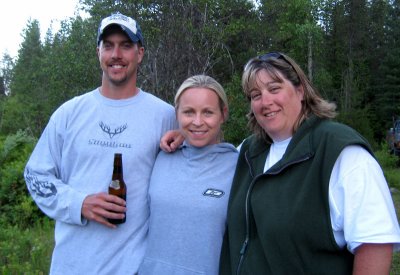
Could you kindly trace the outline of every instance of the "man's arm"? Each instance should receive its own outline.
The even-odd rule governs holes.
[[[125,201],[115,196],[104,193],[100,193],[91,195],[72,188],[67,182],[63,182],[61,178],[61,167],[63,136],[59,134],[53,121],[50,121],[39,140],[25,168],[24,175],[27,187],[32,197],[40,209],[48,216],[53,219],[67,223],[81,225],[85,225],[88,220],[92,220],[113,228],[116,227],[108,222],[107,218],[123,218],[126,210]]]
[[[73,224],[85,224],[82,219],[81,210],[83,201],[87,195],[71,188],[71,186],[61,180],[61,161],[62,157],[61,148],[64,141],[62,135],[58,134],[54,121],[50,120],[34,149],[27,163],[24,173],[25,181],[28,189],[33,199],[41,210],[48,216],[54,219]]]
[[[111,228],[116,228],[116,225],[109,223],[107,219],[120,219],[124,218],[126,210],[126,202],[122,199],[116,196],[105,193],[100,193],[87,196],[83,202],[82,209],[82,216],[89,220],[95,221]]]
[[[166,132],[160,141],[160,147],[163,151],[168,152],[173,152],[183,143],[184,139],[183,135],[181,134],[179,130],[173,130]]]

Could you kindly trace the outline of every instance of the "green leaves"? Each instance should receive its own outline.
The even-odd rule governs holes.
[[[238,142],[247,132],[245,115],[248,110],[248,103],[241,97],[240,77],[244,64],[253,56],[273,50],[285,52],[295,59],[309,76],[325,98],[336,102],[342,117],[350,117],[354,114],[368,112],[365,123],[355,123],[355,128],[360,130],[361,125],[369,125],[373,132],[370,137],[379,141],[393,114],[398,115],[400,103],[399,64],[399,2],[383,0],[364,1],[360,0],[300,0],[264,1],[230,0],[152,1],[148,0],[106,1],[80,0],[80,5],[91,17],[83,18],[77,16],[61,22],[61,29],[55,33],[48,32],[43,43],[40,38],[39,26],[36,20],[29,21],[23,34],[24,40],[15,61],[8,56],[3,57],[0,75],[0,93],[0,133],[6,135],[15,133],[22,128],[36,137],[40,135],[52,112],[66,100],[100,86],[101,73],[95,49],[98,24],[103,17],[118,10],[137,19],[142,27],[146,43],[145,59],[139,70],[138,86],[170,102],[182,81],[191,75],[205,73],[220,81],[230,94],[232,118],[225,127],[227,141]]]

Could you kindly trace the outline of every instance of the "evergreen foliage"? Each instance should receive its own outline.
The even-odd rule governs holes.
[[[44,42],[40,40],[38,20],[29,21],[23,35],[24,39],[16,60],[2,59],[1,88],[4,97],[0,98],[0,133],[5,135],[12,134],[21,129],[28,131],[33,137],[38,137],[44,128],[52,112],[66,100],[95,88],[100,84],[100,70],[95,50],[98,22],[105,16],[118,11],[137,18],[144,32],[146,52],[145,59],[140,69],[138,82],[143,89],[171,102],[177,88],[183,80],[192,75],[202,73],[209,74],[218,80],[226,87],[234,87],[246,61],[254,55],[273,50],[285,52],[294,58],[308,74],[324,97],[337,103],[342,118],[346,121],[359,120],[358,114],[369,114],[361,118],[371,133],[366,133],[356,122],[353,127],[368,135],[371,143],[380,141],[393,116],[399,111],[399,55],[399,0],[352,0],[336,1],[332,0],[260,1],[234,0],[152,1],[146,0],[108,1],[80,0],[81,7],[91,16],[86,18],[76,17],[62,22],[61,29],[54,34],[49,31]],[[236,102],[231,110],[231,118],[236,118],[228,124],[243,123],[239,115],[247,112],[247,102]],[[231,99],[237,99],[240,87],[232,90]],[[247,132],[243,131],[239,136],[230,135],[235,140],[241,140]],[[228,128],[226,132],[236,132]]]

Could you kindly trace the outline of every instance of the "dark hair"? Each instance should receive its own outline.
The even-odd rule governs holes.
[[[291,58],[279,52],[272,52],[250,59],[245,66],[242,78],[242,87],[246,96],[250,101],[250,94],[251,92],[257,84],[258,71],[264,70],[269,74],[272,79],[279,82],[283,82],[282,77],[290,82],[296,87],[301,87],[304,91],[304,99],[302,102],[302,109],[294,126],[293,133],[297,130],[302,121],[312,114],[322,118],[334,118],[336,115],[336,105],[322,98],[318,90],[314,87],[298,64]],[[266,141],[271,142],[272,140],[258,123],[251,109],[247,115],[249,120],[248,124],[251,130],[258,136]]]

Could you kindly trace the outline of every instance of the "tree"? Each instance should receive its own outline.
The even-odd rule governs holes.
[[[43,61],[45,64],[44,70],[49,80],[46,84],[46,88],[48,95],[48,101],[50,108],[45,109],[48,116],[60,105],[64,102],[73,97],[93,89],[99,86],[101,78],[100,68],[96,52],[96,28],[91,19],[85,20],[78,16],[72,20],[62,21],[60,30],[54,36],[52,40],[44,46],[46,56]]]
[[[10,91],[10,85],[12,78],[13,73],[14,61],[12,57],[9,54],[5,53],[1,61],[0,71],[0,75],[2,78],[2,89],[0,94],[3,96],[8,95]]]
[[[137,19],[144,33],[146,52],[145,59],[140,69],[138,81],[141,87],[172,103],[175,92],[183,80],[194,74],[206,73],[220,80],[228,81],[236,69],[241,69],[248,56],[245,51],[239,51],[239,49],[248,50],[252,46],[251,31],[246,30],[254,27],[244,22],[251,17],[253,5],[246,0],[224,1],[197,0],[187,1],[176,0],[166,1],[99,1],[86,0],[82,1],[85,9],[95,18],[99,20],[113,12],[118,11]]]
[[[400,31],[398,27],[400,23],[400,1],[395,0],[391,2],[388,8],[387,16],[385,17],[384,32],[382,40],[381,38],[382,47],[384,52],[381,56],[377,58],[373,72],[373,82],[371,86],[371,91],[376,97],[376,110],[377,116],[381,119],[377,122],[380,129],[388,129],[391,126],[392,118],[400,116],[400,47],[399,43],[400,39]],[[377,138],[383,138],[383,130],[381,130]]]
[[[24,39],[18,52],[18,59],[13,70],[13,77],[10,86],[10,96],[15,100],[10,100],[6,103],[2,124],[2,131],[9,133],[15,132],[19,129],[27,129],[32,135],[37,136],[42,130],[46,122],[43,116],[43,110],[47,96],[42,86],[47,80],[41,69],[42,60],[44,56],[40,38],[40,30],[38,20],[29,21],[23,35]],[[21,118],[16,121],[15,117]]]
[[[24,41],[12,69],[2,74],[9,95],[4,100],[1,130],[5,133],[14,132],[18,129],[28,129],[35,137],[40,133],[52,112],[63,102],[72,97],[93,89],[100,84],[101,73],[95,51],[98,24],[102,18],[118,11],[137,19],[144,33],[146,53],[139,72],[138,86],[170,102],[182,81],[193,74],[204,73],[214,77],[226,87],[235,108],[231,109],[236,120],[229,123],[233,126],[239,117],[247,112],[248,106],[241,99],[240,77],[244,65],[250,57],[273,50],[286,52],[297,61],[325,98],[336,102],[341,115],[338,119],[351,122],[356,129],[362,123],[356,123],[359,114],[368,115],[363,128],[371,128],[377,138],[382,127],[379,122],[397,111],[398,63],[399,15],[398,0],[292,0],[275,1],[219,0],[163,1],[141,0],[80,0],[81,8],[91,16],[83,20],[78,16],[62,22],[61,28],[55,35],[49,31],[42,45],[37,24],[30,20],[24,34]],[[228,136],[239,135],[244,134],[228,130]],[[239,126],[245,122],[240,120]]]

